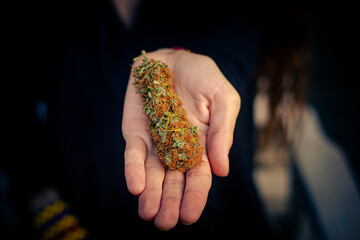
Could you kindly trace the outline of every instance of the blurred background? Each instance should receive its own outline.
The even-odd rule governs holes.
[[[342,3],[310,3],[269,4],[253,4],[252,8],[264,15],[269,21],[265,24],[256,75],[254,80],[255,96],[253,104],[253,116],[255,128],[254,137],[256,144],[254,163],[253,178],[264,209],[264,216],[277,239],[360,239],[360,182],[360,165],[359,156],[360,140],[359,113],[360,105],[359,46],[360,38],[358,34],[359,15],[356,7]],[[6,239],[23,219],[11,206],[8,197],[12,184],[0,161],[0,239]],[[34,113],[24,112],[19,115],[33,114],[39,124],[46,122],[47,114],[47,104],[39,100],[36,104]],[[22,41],[32,32],[28,30],[19,34],[16,44],[21,46]],[[16,14],[32,15],[27,10],[20,8]],[[10,27],[9,35],[15,34],[18,29]],[[8,61],[23,61],[13,55]],[[9,120],[17,109],[12,110],[10,105]],[[9,137],[8,142],[14,142],[15,137]],[[35,18],[34,24],[43,20]],[[17,21],[9,17],[9,23]],[[14,96],[10,101],[17,101]],[[31,89],[38,92],[42,89]],[[43,43],[39,41],[35,45]]]
[[[356,26],[359,21],[356,13],[351,6],[328,4],[292,4],[278,8],[268,8],[273,11],[274,17],[265,34],[256,83],[257,92],[254,101],[254,118],[257,146],[254,161],[255,166],[253,176],[259,193],[265,206],[267,216],[272,228],[280,239],[358,239],[360,235],[359,225],[360,221],[359,176],[360,171],[359,152],[359,112],[360,107],[359,94],[359,74],[358,70],[359,38],[356,34]]]

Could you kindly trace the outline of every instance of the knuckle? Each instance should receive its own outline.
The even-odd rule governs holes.
[[[235,90],[235,94],[234,98],[235,104],[238,110],[240,110],[241,106],[241,98],[240,94],[236,91]]]
[[[137,151],[146,152],[147,150],[146,143],[144,139],[141,136],[130,134],[126,136],[125,140],[126,142],[125,151],[132,152]]]
[[[241,106],[241,97],[239,93],[231,86],[231,89],[229,89],[227,94],[226,95],[228,98],[228,105],[232,107],[236,108],[237,111],[239,111]]]
[[[173,189],[176,188],[180,188],[180,187],[182,188],[185,184],[185,179],[183,178],[179,179],[166,179],[165,184],[169,186]]]
[[[144,149],[144,148],[140,146],[142,145],[131,144],[133,143],[127,143],[125,148],[125,152],[130,153],[141,151],[145,150]]]

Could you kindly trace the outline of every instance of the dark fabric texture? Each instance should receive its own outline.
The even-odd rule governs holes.
[[[244,6],[240,11],[238,6],[224,1],[216,5],[210,2],[182,1],[178,3],[171,1],[143,1],[137,15],[137,19],[132,29],[126,29],[118,17],[111,3],[106,1],[84,2],[62,2],[48,4],[45,12],[34,7],[34,28],[28,36],[27,55],[29,74],[33,80],[25,83],[27,89],[23,103],[23,128],[27,136],[20,144],[27,153],[18,153],[18,161],[7,164],[13,188],[14,205],[25,206],[27,198],[46,186],[55,187],[71,207],[83,226],[89,230],[93,239],[105,239],[150,236],[173,239],[199,237],[206,239],[241,236],[270,237],[261,212],[261,206],[254,187],[251,174],[253,146],[252,105],[253,92],[252,88],[258,47],[261,39],[261,29],[251,6]],[[137,214],[137,197],[131,195],[126,188],[123,161],[125,143],[121,131],[124,98],[133,58],[143,49],[150,52],[159,48],[180,46],[213,58],[223,73],[241,95],[242,105],[234,135],[234,144],[230,153],[230,175],[225,178],[214,177],[206,207],[199,221],[191,226],[178,225],[175,229],[165,233],[159,231],[150,223],[141,220]],[[35,104],[40,101],[46,102],[48,108],[46,122],[36,122]],[[20,172],[15,170],[17,163],[27,167]],[[33,160],[24,164],[26,156],[32,156]],[[35,55],[37,60],[31,61]]]

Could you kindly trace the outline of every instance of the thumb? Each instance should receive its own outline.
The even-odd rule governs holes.
[[[227,176],[229,171],[229,161],[228,154],[233,142],[233,134],[237,117],[240,110],[240,106],[241,100],[239,95],[233,87],[230,94],[226,94],[226,92],[222,92],[221,96],[215,96],[210,108],[210,124],[207,139],[207,149],[210,163],[212,171],[215,175],[220,176]]]

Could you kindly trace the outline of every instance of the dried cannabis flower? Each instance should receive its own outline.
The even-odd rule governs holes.
[[[194,126],[188,121],[186,111],[182,106],[183,104],[180,98],[173,92],[173,76],[167,65],[161,61],[157,61],[153,59],[148,59],[145,51],[142,51],[143,61],[140,65],[133,69],[133,74],[137,91],[143,97],[143,109],[150,121],[151,136],[157,148],[157,155],[166,168],[184,172],[193,167],[198,166],[203,162],[202,159],[203,150],[197,133],[198,127]],[[134,61],[140,59],[135,57]]]

